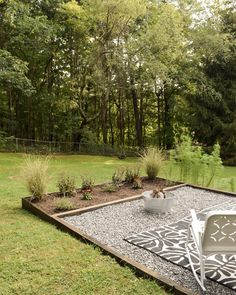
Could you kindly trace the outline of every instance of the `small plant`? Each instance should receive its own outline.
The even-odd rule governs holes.
[[[34,199],[41,200],[46,193],[48,179],[47,170],[48,172],[49,160],[47,157],[39,157],[27,156],[23,165],[21,173],[25,181],[27,189]]]
[[[140,189],[144,186],[142,186],[142,181],[140,177],[136,177],[138,178],[134,178],[132,186],[133,189]]]
[[[104,188],[105,193],[106,192],[111,192],[109,193],[113,192],[116,192],[118,187],[115,183],[111,183],[107,184]]]
[[[119,168],[113,173],[112,178],[112,180],[113,184],[118,185],[123,181],[125,172],[124,168]]]
[[[93,197],[91,192],[89,191],[85,191],[83,192],[82,193],[82,200],[91,200]]]
[[[133,167],[127,167],[125,171],[125,181],[128,183],[133,183],[134,181],[134,179],[136,179],[140,177],[140,166],[134,166],[136,167],[131,168]]]
[[[164,157],[162,151],[158,149],[154,148],[148,148],[141,156],[141,161],[144,167],[146,173],[149,179],[153,180],[156,179],[156,178],[159,173],[164,161]]]
[[[61,174],[58,180],[57,184],[58,190],[59,188],[60,193],[62,193],[65,198],[66,194],[68,196],[73,196],[73,195],[75,191],[75,177],[63,174]]]
[[[86,190],[84,191],[92,191],[92,188],[94,184],[94,179],[93,181],[92,177],[88,176],[83,176],[82,178],[82,182],[81,189],[82,191]]]
[[[166,198],[165,193],[163,190],[164,189],[156,188],[158,189],[154,189],[151,195],[152,198],[159,198],[163,199]]]
[[[55,205],[56,210],[71,210],[75,208],[70,199],[65,197],[61,198],[60,198],[56,200],[55,201],[54,205]]]

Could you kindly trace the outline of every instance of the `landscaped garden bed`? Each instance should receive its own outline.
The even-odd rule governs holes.
[[[179,184],[176,182],[170,181],[160,178],[154,180],[150,180],[143,176],[142,181],[142,189],[133,189],[131,183],[122,182],[116,190],[117,191],[110,192],[106,191],[107,184],[102,184],[94,186],[91,191],[92,199],[88,200],[83,200],[83,191],[80,189],[76,189],[76,190],[72,197],[70,197],[70,201],[72,205],[72,207],[68,209],[76,209],[83,208],[96,205],[118,200],[123,199],[136,195],[141,195],[145,191],[156,189],[162,189],[173,186]],[[29,197],[28,200],[35,204],[44,211],[50,214],[66,211],[67,209],[63,209],[59,210],[56,207],[56,202],[59,198],[63,198],[63,194],[56,192],[54,193],[50,193],[46,195],[40,200]]]

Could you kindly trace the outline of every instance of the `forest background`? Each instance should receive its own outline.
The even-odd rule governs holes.
[[[0,0],[0,138],[11,137],[60,142],[68,141],[88,144],[92,143],[103,144],[116,147],[156,145],[164,149],[171,149],[182,134],[190,133],[195,142],[206,147],[212,147],[217,141],[221,146],[221,154],[226,164],[236,164],[236,44],[235,40],[236,28],[236,16],[233,1],[206,1],[202,2],[187,0],[166,1],[136,0],[86,0],[82,1],[42,0]]]

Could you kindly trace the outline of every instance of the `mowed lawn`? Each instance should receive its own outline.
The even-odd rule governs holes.
[[[1,153],[0,158],[0,294],[43,294],[77,294],[81,295],[86,294],[167,294],[155,282],[137,278],[130,269],[119,266],[111,257],[102,255],[98,249],[90,245],[85,244],[58,230],[53,226],[43,221],[29,213],[21,209],[21,197],[28,195],[20,176],[20,169],[25,157],[21,154],[11,154]],[[67,172],[75,176],[77,181],[77,186],[81,185],[81,175],[88,174],[93,176],[97,183],[109,181],[116,168],[123,166],[136,164],[138,160],[134,158],[123,160],[111,157],[66,155],[51,157],[49,174],[49,191],[55,191],[57,177],[62,172]],[[214,183],[214,186],[221,189],[230,190],[229,182],[233,178],[236,182],[236,167],[225,167]],[[168,173],[168,164],[166,164],[162,172],[164,178]],[[177,178],[177,168],[173,175]]]
[[[24,157],[19,154],[0,154],[0,295],[17,294],[23,295],[32,294],[40,295],[61,294],[72,295],[97,294],[166,294],[154,281],[150,281],[136,277],[129,268],[120,266],[116,261],[108,256],[102,255],[98,249],[90,245],[86,245],[67,234],[60,231],[53,226],[43,221],[29,213],[21,209],[21,197],[28,195],[19,177],[20,167]],[[126,163],[134,164],[135,159],[123,161],[114,158],[83,156],[58,156],[51,160],[49,184],[51,190],[55,190],[55,180],[59,172],[67,171],[77,176],[78,184],[80,186],[80,175],[86,172],[93,175],[97,182],[108,180],[115,168]]]

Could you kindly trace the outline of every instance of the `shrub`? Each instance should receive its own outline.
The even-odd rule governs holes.
[[[107,192],[113,192],[117,191],[117,185],[114,183],[110,183],[108,184],[104,187],[104,191]]]
[[[125,172],[124,168],[119,168],[113,173],[112,178],[112,182],[116,185],[118,185],[123,181]]]
[[[204,153],[201,147],[194,147],[192,144],[192,139],[188,136],[181,137],[181,142],[176,148],[176,154],[175,159],[178,163],[180,167],[180,181],[191,182],[195,184],[201,184],[207,186],[209,186],[212,182],[219,169],[222,167],[222,162],[220,156],[220,148],[219,144],[214,144],[213,150],[211,154]]]
[[[74,176],[64,175],[66,174],[61,174],[58,180],[57,185],[58,188],[61,194],[62,192],[64,197],[67,195],[68,196],[72,196],[75,191],[75,178]]]
[[[27,156],[23,165],[22,170],[22,177],[24,178],[26,185],[27,189],[34,199],[36,199],[41,200],[46,193],[46,192],[48,177],[47,173],[49,164],[49,159],[46,157],[39,157]]]
[[[222,161],[220,155],[220,146],[218,143],[213,146],[213,150],[211,154],[212,155],[208,155],[208,166],[209,176],[208,180],[206,184],[206,186],[210,186],[210,183],[211,185],[213,179],[218,172],[222,167]]]
[[[83,176],[82,179],[81,189],[84,190],[89,190],[91,191],[94,184],[94,179],[93,181],[92,177],[85,175],[87,176]]]
[[[82,200],[91,200],[93,198],[92,193],[88,191],[84,191],[82,194]]]
[[[139,178],[140,176],[140,166],[137,166],[133,167],[127,167],[125,171],[125,181],[129,183],[133,183],[134,179]]]
[[[63,197],[64,198],[60,198],[56,200],[55,200],[54,204],[56,209],[59,210],[71,210],[75,208],[75,206],[74,206],[69,198]]]
[[[138,177],[133,180],[132,188],[135,189],[140,189],[144,186],[142,186],[142,181],[140,177]]]
[[[156,179],[156,178],[159,173],[164,161],[164,157],[162,151],[156,148],[148,148],[141,156],[141,161],[144,167],[146,173],[149,179],[153,180]]]

